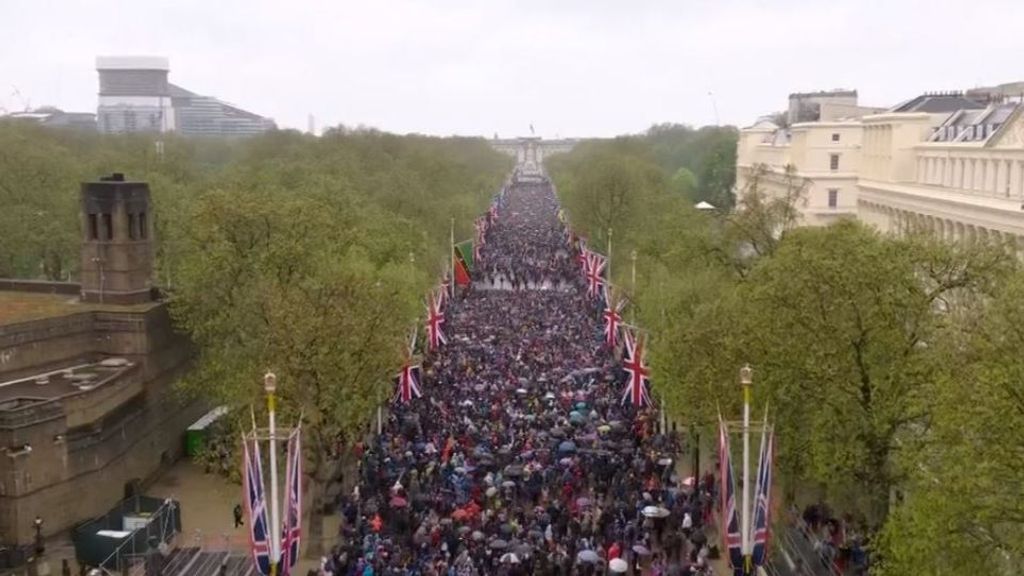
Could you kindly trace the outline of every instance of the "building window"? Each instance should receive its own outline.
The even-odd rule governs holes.
[[[838,204],[838,199],[839,189],[828,189],[828,207],[832,209],[837,208]]]
[[[832,133],[831,138],[832,142],[839,142],[840,140],[840,134],[838,133]]]
[[[830,154],[830,171],[837,171],[839,168],[839,154]]]
[[[128,224],[128,233],[129,239],[133,240],[137,239],[137,235],[136,218],[135,214],[129,213],[127,214]]]
[[[148,228],[146,214],[145,212],[139,212],[138,215],[138,237],[145,240],[148,236]]]
[[[98,218],[97,214],[91,213],[88,216],[88,227],[89,225],[88,238],[91,240],[97,240],[99,236],[98,225]]]
[[[104,213],[102,216],[104,231],[104,235],[106,240],[113,240],[113,234],[112,215],[108,213]]]

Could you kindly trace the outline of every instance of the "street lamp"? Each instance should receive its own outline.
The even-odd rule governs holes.
[[[275,409],[276,375],[271,372],[267,372],[264,377],[264,389],[267,394],[267,399],[269,426],[270,469],[271,491],[270,526],[279,527],[279,508],[277,462],[277,447]],[[280,556],[280,534],[278,530],[274,529],[269,532],[271,537],[270,576],[277,576]]]
[[[740,370],[740,381],[743,391],[744,412],[743,429],[743,463],[741,525],[742,534],[741,543],[741,551],[744,558],[743,574],[747,575],[752,574],[752,544],[750,540],[750,487],[749,483],[750,477],[750,408],[753,379],[753,371],[747,363]]]
[[[43,525],[43,521],[41,517],[37,515],[33,521],[33,525],[35,532],[35,551],[37,555],[41,555],[45,550],[41,530]]]

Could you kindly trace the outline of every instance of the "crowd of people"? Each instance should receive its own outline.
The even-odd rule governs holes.
[[[517,184],[514,193],[510,193],[503,199],[501,226],[491,226],[481,252],[482,262],[478,263],[479,279],[486,285],[516,289],[547,287],[569,287],[576,278],[576,268],[572,264],[564,228],[558,217],[558,204],[548,184]]]
[[[342,542],[323,562],[321,573],[339,576],[402,575],[441,576],[501,575],[706,574],[710,548],[703,528],[711,498],[675,474],[678,439],[657,429],[656,413],[620,403],[623,375],[613,352],[604,347],[599,309],[587,299],[578,268],[557,215],[557,201],[550,183],[509,185],[488,235],[478,272],[479,287],[468,289],[446,306],[446,345],[424,360],[423,397],[393,406],[382,433],[364,451],[356,490],[342,503]]]

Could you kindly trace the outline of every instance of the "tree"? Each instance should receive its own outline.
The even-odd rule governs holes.
[[[949,359],[938,351],[945,317],[937,312],[958,295],[983,288],[1003,257],[984,258],[927,240],[889,238],[856,222],[841,222],[826,228],[807,228],[791,231],[772,256],[757,263],[743,287],[748,351],[762,375],[764,397],[771,400],[779,433],[781,462],[790,474],[817,481],[840,508],[861,513],[872,531],[880,528],[887,517],[891,492],[902,483],[906,473],[895,456],[903,440],[928,421],[927,394]]]
[[[936,380],[927,398],[931,416],[928,426],[907,441],[903,456],[910,474],[902,504],[897,506],[882,536],[881,556],[882,574],[904,574],[910,571],[933,574],[958,573],[1013,574],[1024,561],[1024,502],[1020,499],[1024,472],[1024,363],[1019,352],[1024,348],[1024,273],[1017,271],[994,285],[990,298],[981,299],[980,308],[953,327],[957,335],[946,343],[943,352],[948,358],[956,358],[957,364]]]
[[[733,191],[736,173],[736,137],[718,139],[712,146],[710,153],[705,157],[698,169],[698,180],[700,184],[698,192],[698,201],[703,200],[709,202],[719,208],[726,210],[731,209],[735,202]]]
[[[190,333],[200,352],[198,368],[186,381],[186,389],[231,407],[260,406],[262,372],[271,368],[278,375],[282,422],[296,421],[303,416],[311,508],[311,543],[318,546],[326,487],[332,476],[337,444],[357,438],[375,408],[389,393],[388,373],[400,363],[401,343],[420,309],[415,295],[424,279],[411,271],[411,262],[374,264],[357,232],[333,207],[314,200],[237,189],[211,192],[198,202],[189,232],[203,251],[191,253],[184,263],[172,307],[176,321]]]
[[[698,188],[698,183],[695,175],[687,167],[680,167],[672,177],[671,182],[672,190],[693,202],[696,202],[695,198]]]

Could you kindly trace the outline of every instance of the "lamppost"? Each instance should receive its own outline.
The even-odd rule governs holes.
[[[37,515],[33,521],[33,525],[35,532],[35,551],[36,555],[41,555],[45,552],[45,547],[41,533],[41,530],[43,525],[43,521],[41,517]]]
[[[743,415],[743,460],[742,483],[741,530],[742,535],[741,544],[741,550],[744,560],[743,575],[753,575],[752,558],[752,543],[750,539],[750,454],[750,409],[753,378],[753,372],[749,364],[740,369],[740,381],[743,391],[744,410]]]
[[[267,394],[267,400],[269,424],[270,454],[271,502],[269,526],[275,527],[269,530],[271,538],[270,571],[270,576],[277,576],[280,557],[280,531],[275,528],[279,525],[279,508],[277,462],[277,447],[275,409],[276,375],[268,371],[264,378],[264,388]]]

